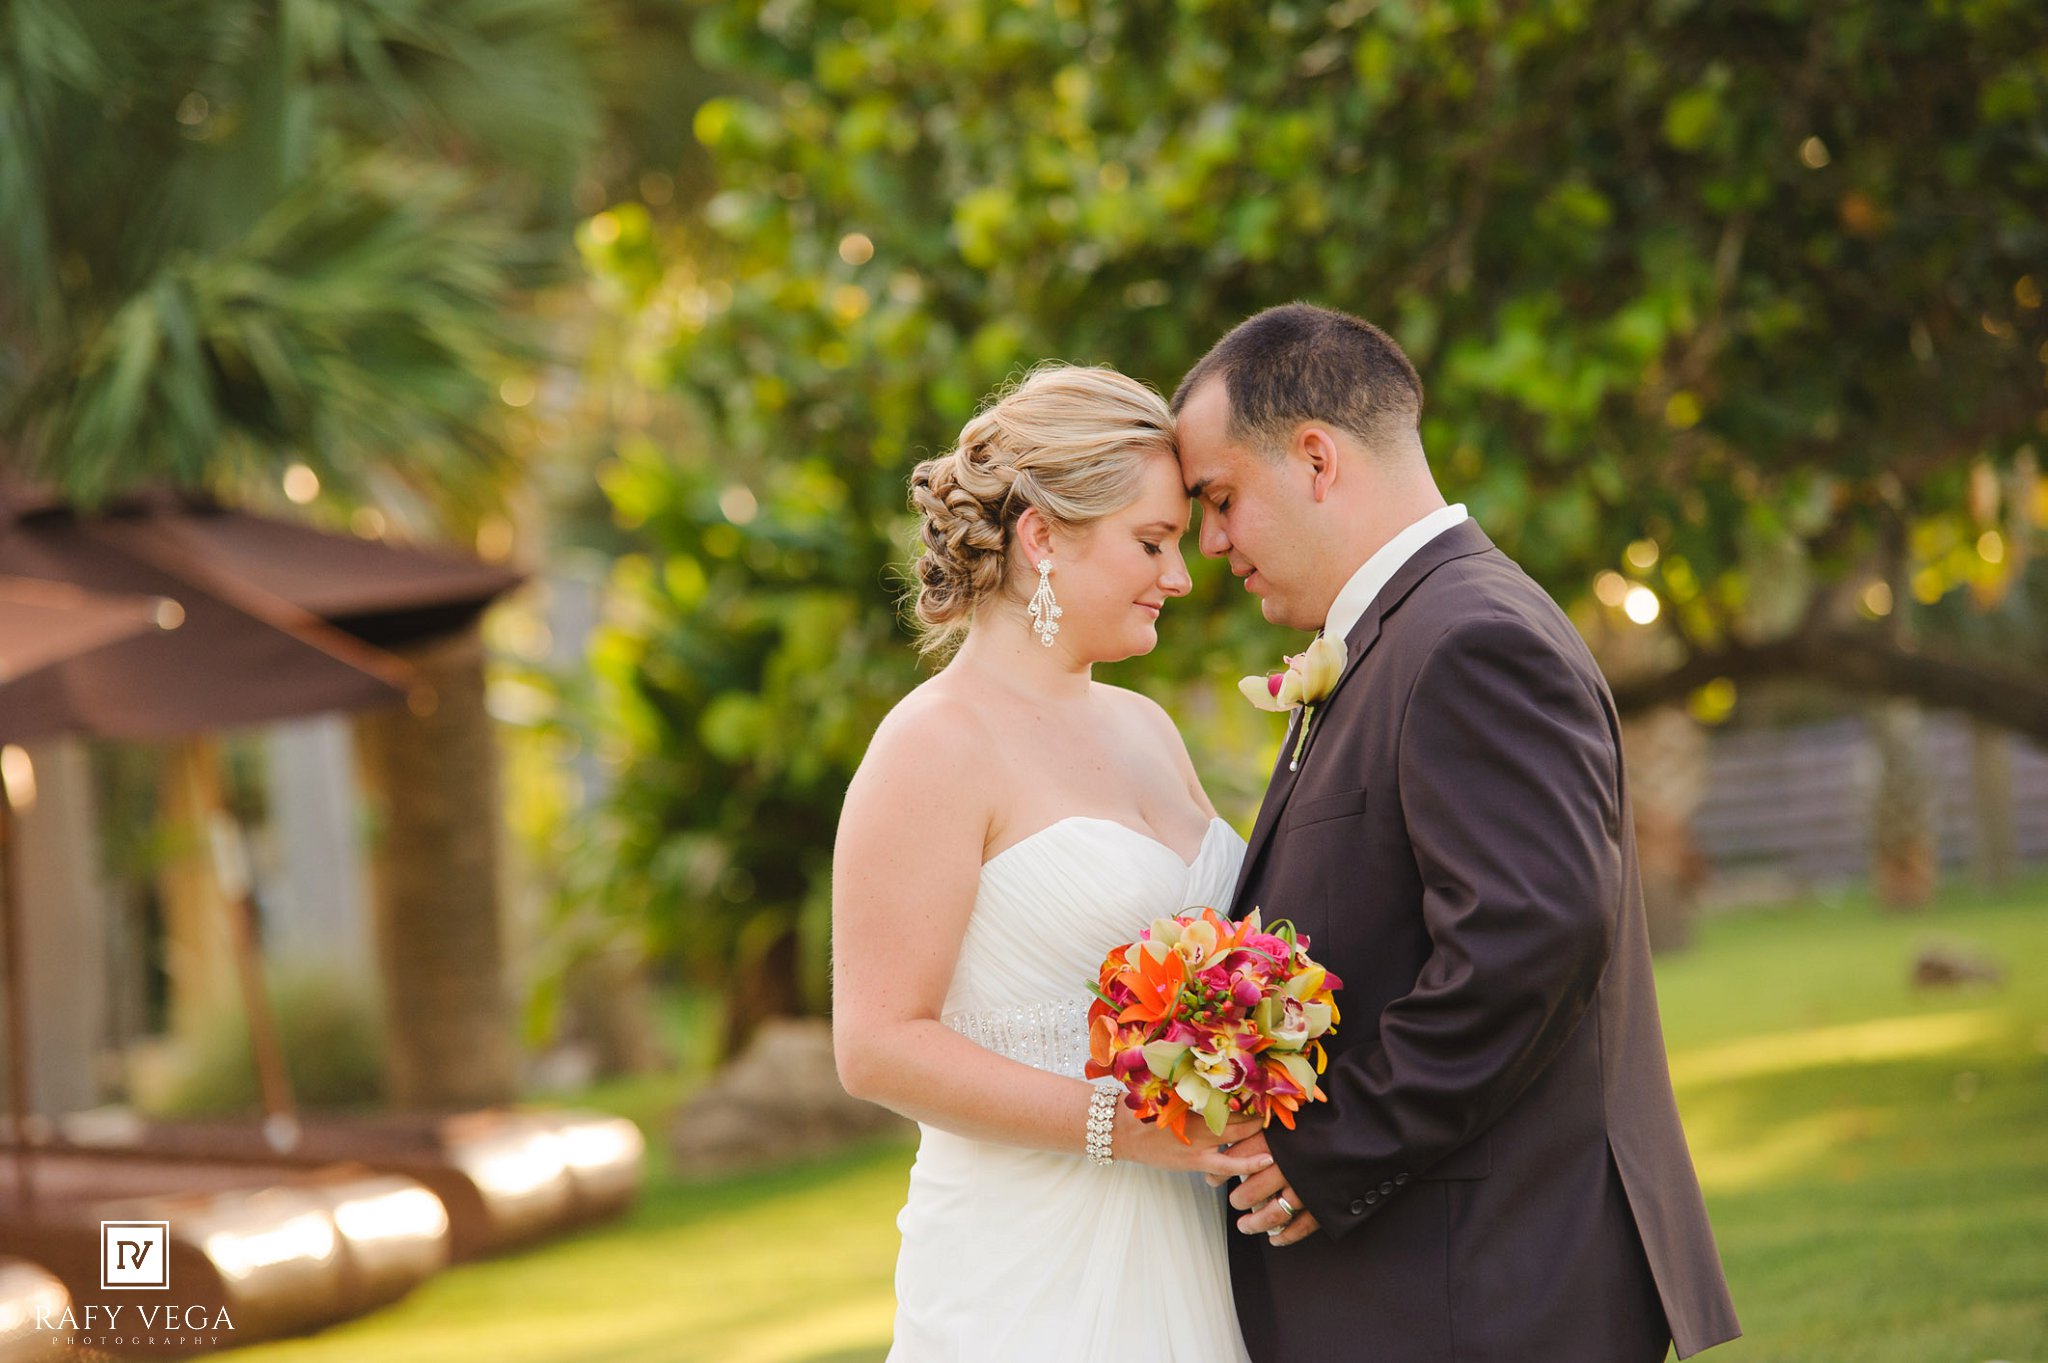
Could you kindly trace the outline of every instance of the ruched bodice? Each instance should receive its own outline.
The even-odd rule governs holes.
[[[1156,917],[1229,896],[1243,844],[1221,818],[1211,821],[1192,866],[1155,837],[1111,819],[1072,815],[1035,832],[993,856],[982,868],[976,904],[962,946],[943,1012],[951,1014],[1019,1006],[1081,992],[1095,976],[1108,949],[1131,940]]]
[[[1242,1363],[1246,1356],[1231,1303],[1218,1197],[1200,1178],[1121,1161],[1104,1168],[1085,1161],[1078,1122],[1070,1154],[976,1142],[926,1125],[899,1226],[904,1238],[897,1273],[898,1314],[891,1363],[1086,1363]],[[1109,949],[1134,939],[1153,919],[1204,905],[1225,909],[1244,853],[1244,841],[1221,819],[1212,820],[1192,864],[1151,835],[1114,820],[1073,815],[1037,831],[986,861],[943,1011],[947,1024],[992,1052],[1077,1079],[1085,1060],[1088,989]]]

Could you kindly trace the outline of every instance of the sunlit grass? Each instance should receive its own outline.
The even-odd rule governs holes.
[[[1925,916],[1883,916],[1860,897],[1708,922],[1694,951],[1660,964],[1659,979],[1674,1078],[1747,1338],[1709,1356],[1719,1363],[2039,1363],[2048,1357],[2048,885],[2036,880],[2004,894],[1953,893]],[[1993,957],[2007,973],[2000,988],[1917,992],[1911,985],[1911,960],[1926,942],[1962,944]]]
[[[246,1350],[238,1356],[263,1363],[454,1363],[487,1358],[494,1363],[678,1363],[679,1359],[738,1363],[839,1363],[880,1358],[887,1348],[893,1303],[890,1285],[896,1242],[893,1218],[904,1192],[906,1147],[886,1144],[799,1168],[720,1183],[690,1183],[663,1173],[627,1220],[524,1253],[448,1271],[395,1307],[312,1338]]]
[[[1747,1338],[1707,1356],[1719,1363],[2048,1363],[2048,881],[1993,896],[1955,892],[1924,917],[1888,917],[1859,897],[1711,919],[1693,949],[1658,965],[1675,1082]],[[444,1273],[396,1307],[313,1338],[245,1352],[251,1363],[449,1363],[481,1357],[512,1363],[874,1363],[888,1348],[896,1210],[904,1191],[908,1149],[886,1144],[795,1169],[719,1182],[693,1181],[667,1167],[659,1137],[677,1082],[643,1080],[602,1089],[596,1101],[644,1122],[656,1160],[647,1194],[628,1220],[529,1252]],[[1917,946],[1930,939],[1967,944],[2001,963],[2007,979],[1998,989],[1915,993],[1909,971]]]

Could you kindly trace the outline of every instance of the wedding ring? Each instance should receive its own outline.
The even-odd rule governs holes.
[[[1297,1213],[1297,1209],[1290,1203],[1284,1193],[1276,1194],[1274,1200],[1285,1213],[1287,1221],[1291,1221]]]

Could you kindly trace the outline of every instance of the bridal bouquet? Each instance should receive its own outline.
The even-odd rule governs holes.
[[[1305,1103],[1325,1099],[1317,1080],[1327,1061],[1321,1040],[1340,1018],[1333,996],[1342,983],[1307,955],[1308,940],[1283,921],[1266,931],[1257,911],[1235,924],[1210,907],[1195,913],[1155,921],[1136,941],[1110,951],[1091,989],[1089,1078],[1114,1077],[1126,1087],[1126,1104],[1143,1120],[1161,1122],[1185,1142],[1187,1114],[1196,1112],[1214,1133],[1236,1116],[1294,1126],[1294,1115]]]

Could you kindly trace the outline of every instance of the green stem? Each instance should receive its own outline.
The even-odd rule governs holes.
[[[1290,760],[1290,770],[1297,770],[1299,762],[1307,740],[1316,707],[1312,703],[1303,706],[1302,720],[1296,740],[1293,754]]]

